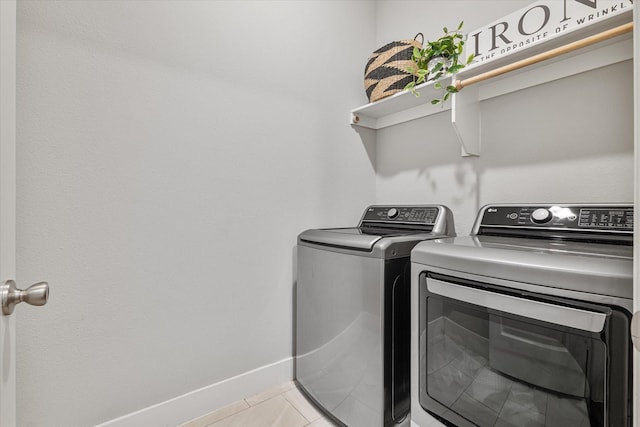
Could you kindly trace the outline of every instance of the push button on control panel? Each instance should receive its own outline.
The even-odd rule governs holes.
[[[531,218],[534,223],[540,224],[545,223],[551,220],[552,216],[551,212],[548,209],[544,208],[539,208],[534,210],[531,214]]]

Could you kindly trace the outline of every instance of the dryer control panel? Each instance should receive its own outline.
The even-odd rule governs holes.
[[[578,226],[582,228],[584,227],[589,228],[615,229],[628,230],[633,230],[633,208],[627,208],[613,209],[605,208],[586,208],[580,210]]]
[[[565,205],[555,204],[544,205],[540,204],[530,205],[492,205],[486,206],[480,211],[473,234],[477,234],[483,229],[523,229],[567,231],[629,233],[633,233],[633,206],[625,204],[615,205],[583,205],[569,204]]]

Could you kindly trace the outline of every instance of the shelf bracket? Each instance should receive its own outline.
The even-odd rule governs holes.
[[[479,93],[477,86],[471,86],[460,92],[454,94],[452,98],[452,112],[451,119],[452,125],[461,144],[461,157],[480,156],[481,134],[481,127]]]

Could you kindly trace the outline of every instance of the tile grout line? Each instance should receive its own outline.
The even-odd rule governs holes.
[[[311,421],[301,413],[295,405],[293,405],[285,396],[285,400],[303,419],[308,422],[302,427],[305,427],[312,423],[312,421]]]
[[[287,392],[283,392],[282,395],[285,400],[307,421],[307,424],[304,425],[307,426],[316,420],[310,420],[297,408],[295,404],[288,399],[285,394]]]
[[[234,404],[239,402],[244,401],[248,406],[237,412],[232,413],[211,423],[206,424],[204,427],[209,427],[221,421],[231,417],[239,414],[247,410],[252,407],[244,400],[246,399],[242,399],[240,400],[235,402],[228,405],[226,406],[230,406]]]
[[[244,409],[244,410],[237,413],[238,414],[244,411],[264,403],[272,400],[281,396],[285,402],[304,419],[304,420],[308,422],[301,427],[306,427],[314,421],[309,421],[309,419],[302,414],[298,409],[290,400],[286,398],[285,393],[291,389],[287,389],[289,390],[284,391],[279,394],[272,396],[271,397],[253,405],[249,405],[249,407]]]
[[[284,401],[296,411],[307,423],[302,427],[308,426],[316,420],[311,421],[296,407],[294,403],[289,400],[284,394],[288,392],[293,389],[297,389],[294,383],[292,386],[287,388],[283,390],[278,394],[276,394],[253,404],[251,404],[248,400],[255,396],[249,396],[226,406],[230,406],[242,402],[247,406],[239,411],[230,414],[211,423],[206,424],[202,427],[209,427],[221,421],[240,414],[250,409],[260,405],[273,399],[278,397],[282,397]],[[288,383],[284,383],[276,387],[280,387]]]
[[[291,381],[287,381],[264,391],[255,395],[245,397],[244,400],[250,407],[255,406],[259,404],[276,396],[281,395],[295,387],[295,384]],[[252,400],[259,396],[261,397],[264,395],[268,395],[269,397],[263,399],[257,402],[251,403],[250,400]],[[275,389],[281,389],[278,394],[274,394],[269,396],[269,392]],[[285,385],[288,385],[288,387],[284,388]]]
[[[212,423],[206,425],[203,427],[209,427],[219,422],[234,416],[236,416],[240,414],[272,399],[279,396],[280,395],[275,395],[268,399],[263,400],[259,402],[254,405],[249,404],[249,402],[247,402],[247,398],[238,401],[234,403],[241,402],[241,401],[248,405],[247,406],[247,407],[237,412],[236,412],[224,417],[217,420]],[[306,419],[304,416],[302,417]]]

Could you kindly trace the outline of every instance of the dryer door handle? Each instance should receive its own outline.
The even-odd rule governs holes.
[[[427,287],[430,292],[455,300],[463,301],[475,305],[532,319],[539,320],[559,325],[572,327],[580,330],[599,333],[603,330],[607,318],[607,314],[553,304],[479,289],[442,281],[437,279],[427,278]]]

